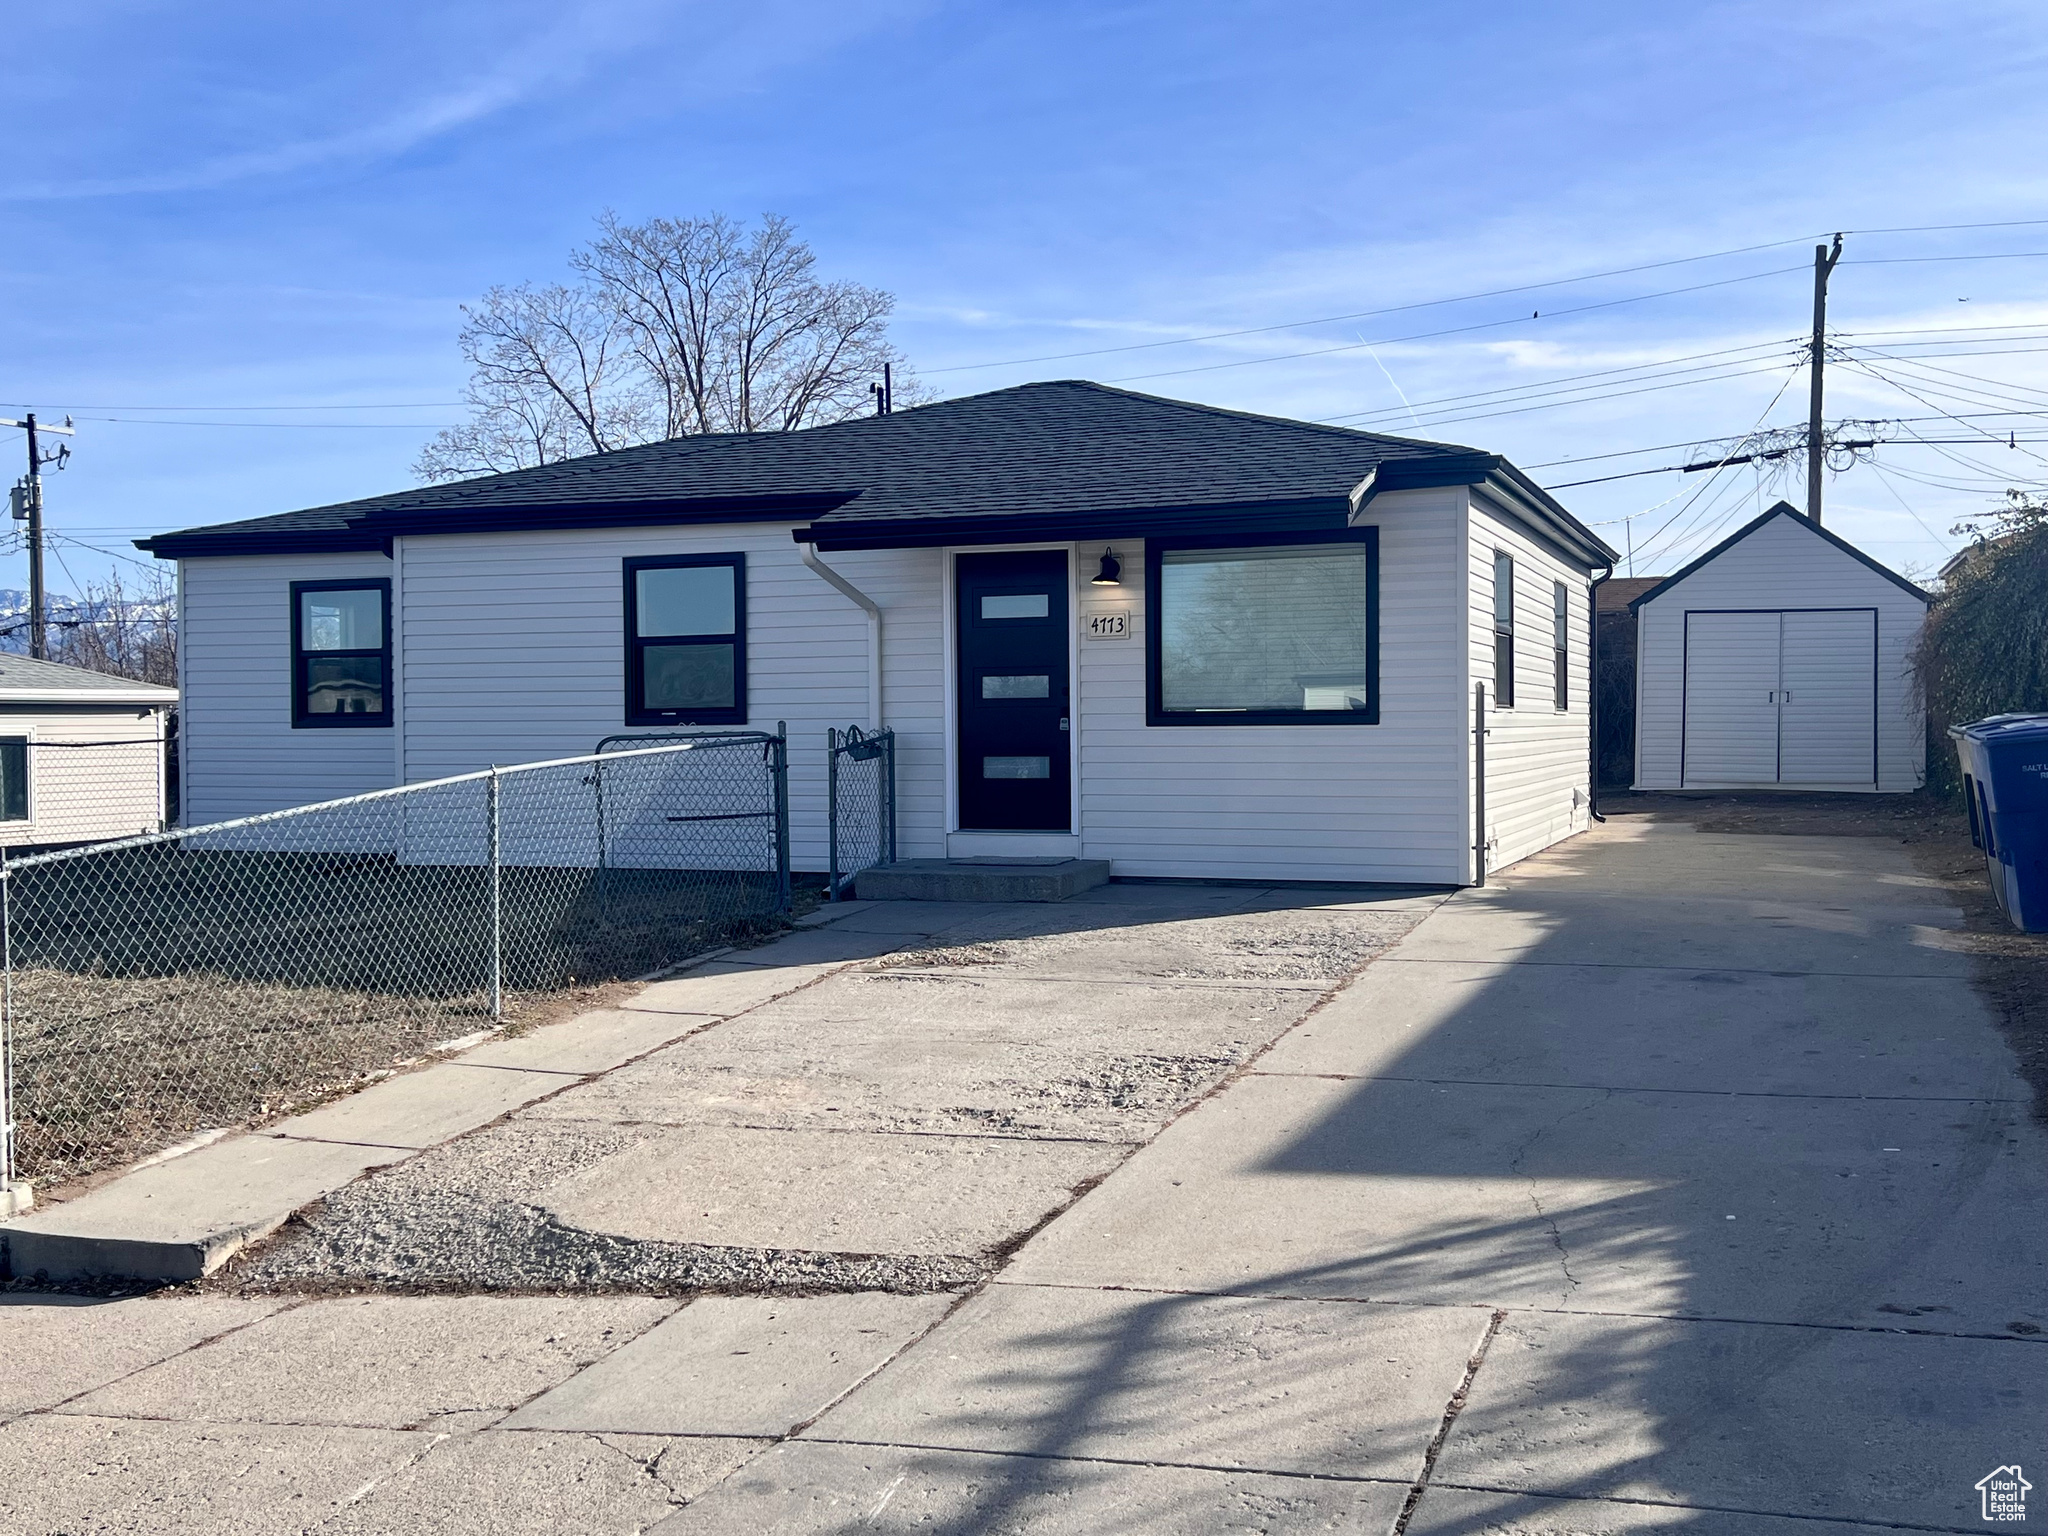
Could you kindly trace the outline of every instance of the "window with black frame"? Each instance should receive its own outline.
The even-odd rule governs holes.
[[[1170,541],[1148,545],[1148,582],[1153,620],[1148,630],[1148,724],[1159,725],[1298,724],[1377,724],[1377,529],[1362,529],[1340,539],[1254,541],[1197,547]]]
[[[1514,561],[1506,552],[1496,551],[1494,555],[1494,587],[1493,591],[1496,707],[1514,707],[1515,698]]]
[[[745,556],[733,554],[628,559],[624,564],[626,620],[627,724],[744,724],[747,718],[745,638]]]
[[[26,736],[0,737],[0,822],[24,822],[30,819],[29,790],[29,742]]]
[[[1553,653],[1554,707],[1561,712],[1568,709],[1569,634],[1570,630],[1568,589],[1563,582],[1555,582],[1553,597]]]
[[[379,727],[391,724],[389,618],[390,584],[382,578],[342,582],[291,583],[292,613],[293,723],[295,727]]]

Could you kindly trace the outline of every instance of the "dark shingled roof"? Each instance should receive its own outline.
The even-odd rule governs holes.
[[[756,519],[800,522],[822,549],[862,543],[971,542],[974,538],[1069,537],[1109,516],[1142,532],[1146,516],[1203,509],[1331,514],[1368,475],[1379,474],[1376,488],[1502,481],[1561,521],[1569,538],[1598,550],[1606,547],[1503,460],[1479,450],[1258,415],[1140,394],[1083,381],[1030,384],[795,432],[690,436],[519,471],[136,541],[164,557],[294,549],[381,548],[392,535],[522,527],[629,526]]]

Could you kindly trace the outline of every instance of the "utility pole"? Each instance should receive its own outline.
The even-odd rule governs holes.
[[[60,444],[54,453],[46,457],[40,449],[39,433],[75,435],[68,415],[63,427],[40,425],[33,412],[19,420],[0,418],[0,425],[25,428],[27,444],[28,474],[15,488],[11,509],[16,520],[26,520],[30,594],[30,657],[47,661],[47,619],[43,559],[44,551],[42,467],[51,462],[62,468],[69,455],[69,446]]]
[[[1816,524],[1821,523],[1823,486],[1826,457],[1825,431],[1823,422],[1826,303],[1828,278],[1842,254],[1842,235],[1835,233],[1831,250],[1827,245],[1816,245],[1814,270],[1813,322],[1810,356],[1810,399],[1808,428],[1807,515]]]

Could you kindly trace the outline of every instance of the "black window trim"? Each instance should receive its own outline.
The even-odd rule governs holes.
[[[1554,710],[1560,713],[1569,713],[1569,696],[1570,639],[1572,632],[1570,586],[1562,580],[1553,580],[1553,658]]]
[[[1515,559],[1510,551],[1496,547],[1493,551],[1492,631],[1494,638],[1494,708],[1514,709],[1517,701],[1516,674],[1516,604]],[[1501,627],[1502,608],[1500,584],[1503,561],[1507,569],[1506,628]]]
[[[18,817],[6,816],[4,790],[0,790],[0,826],[32,826],[35,821],[36,808],[33,776],[35,756],[35,734],[32,726],[23,730],[0,733],[0,748],[17,745],[21,746],[23,767],[21,782],[23,814]]]
[[[726,552],[627,557],[623,561],[623,640],[625,648],[624,722],[630,726],[744,724],[748,722],[747,606],[746,553]],[[637,575],[641,570],[724,567],[733,569],[735,631],[729,635],[642,637],[638,634]],[[642,708],[644,652],[649,645],[730,644],[733,650],[734,706],[689,710],[651,710]]]
[[[294,581],[289,583],[292,710],[292,728],[339,729],[389,728],[394,724],[395,682],[392,663],[391,583],[387,576]],[[381,647],[329,651],[308,651],[304,648],[300,599],[303,592],[374,590],[381,594]],[[376,713],[314,713],[306,710],[308,658],[316,657],[350,657],[376,655],[382,658],[384,685],[383,709]]]
[[[1380,563],[1377,525],[1367,525],[1338,532],[1312,532],[1260,535],[1229,535],[1215,534],[1147,539],[1145,549],[1146,726],[1150,727],[1233,728],[1243,726],[1370,726],[1381,722],[1380,635]],[[1364,710],[1203,712],[1166,710],[1162,707],[1161,660],[1161,555],[1167,551],[1338,544],[1362,543],[1367,551],[1367,643],[1368,707]]]

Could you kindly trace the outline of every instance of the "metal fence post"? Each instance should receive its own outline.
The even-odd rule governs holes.
[[[1486,690],[1484,682],[1476,682],[1474,697],[1474,722],[1475,886],[1484,887],[1487,881],[1486,790]]]
[[[494,765],[486,781],[488,825],[490,937],[489,977],[490,1015],[495,1023],[503,1020],[503,942],[502,917],[500,777]]]
[[[13,1029],[14,1009],[11,932],[11,873],[7,866],[4,848],[0,850],[0,973],[0,1031],[0,1215],[11,1214],[14,1206],[16,1121],[13,1064]]]
[[[837,902],[840,898],[838,862],[839,747],[840,739],[836,728],[828,727],[828,899]]]
[[[897,828],[896,733],[891,729],[883,733],[886,744],[884,760],[884,783],[886,827],[886,840],[883,847],[885,862],[892,864],[897,861]]]
[[[791,843],[789,821],[787,721],[778,721],[776,737],[773,744],[773,787],[775,802],[777,885],[778,910],[787,911],[792,903]]]

